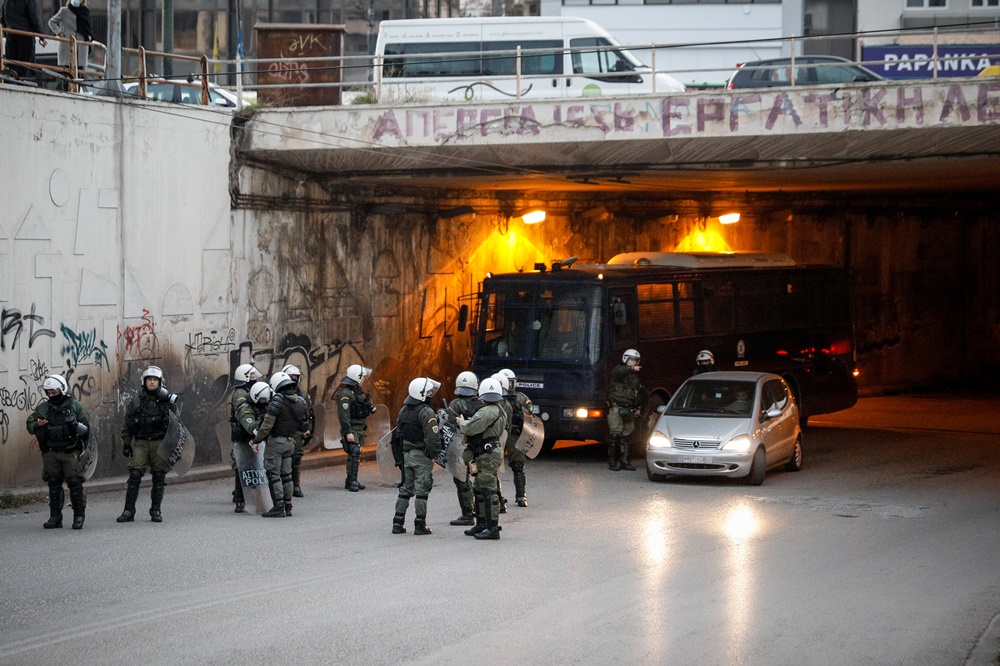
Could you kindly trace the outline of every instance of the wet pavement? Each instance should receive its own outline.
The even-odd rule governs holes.
[[[478,542],[446,523],[459,513],[453,483],[438,469],[429,504],[430,537],[410,533],[390,535],[396,488],[381,486],[374,462],[362,464],[363,493],[343,491],[343,467],[307,470],[292,519],[268,520],[232,513],[227,479],[168,486],[162,524],[148,522],[148,487],[143,487],[136,523],[116,524],[123,493],[92,493],[85,530],[42,530],[47,511],[44,505],[0,513],[0,663],[237,663],[275,659],[293,663],[482,663],[988,664],[1000,653],[995,621],[1000,607],[1000,429],[995,422],[1000,400],[973,396],[927,395],[863,399],[855,409],[814,419],[805,434],[802,472],[771,471],[760,488],[730,480],[677,479],[652,484],[643,472],[609,472],[600,446],[562,446],[527,466],[529,508],[510,507],[499,542]]]

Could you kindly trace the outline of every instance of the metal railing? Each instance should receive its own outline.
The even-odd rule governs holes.
[[[42,41],[55,41],[69,44],[68,63],[67,67],[40,64],[33,62],[27,62],[4,58],[4,54],[0,52],[0,71],[7,69],[8,65],[16,65],[37,71],[54,73],[67,82],[67,88],[69,92],[78,92],[80,84],[84,82],[82,75],[90,75],[96,78],[104,78],[104,71],[80,69],[78,65],[78,46],[86,46],[90,48],[106,49],[105,45],[94,41],[90,42],[76,39],[73,35],[67,38],[53,35],[48,35],[13,29],[0,27],[0,43],[6,34],[34,37]]]

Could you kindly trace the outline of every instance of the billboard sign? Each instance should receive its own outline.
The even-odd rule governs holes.
[[[889,79],[933,78],[933,45],[879,46],[863,46],[862,51],[862,58],[867,68]],[[938,77],[973,77],[992,64],[1000,64],[1000,45],[938,45]],[[872,61],[887,61],[883,64],[867,64]]]

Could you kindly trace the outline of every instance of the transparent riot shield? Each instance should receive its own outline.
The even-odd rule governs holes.
[[[193,435],[177,418],[173,413],[169,413],[169,423],[166,435],[159,446],[158,452],[168,463],[173,471],[182,476],[187,473],[193,463],[196,445]]]
[[[366,442],[377,442],[392,430],[389,411],[387,406],[383,404],[375,404],[376,411],[366,420],[367,428],[365,434],[365,438]]]
[[[83,471],[84,481],[89,480],[92,476],[96,468],[98,461],[98,451],[95,437],[87,437],[86,445],[80,456],[80,466]]]
[[[332,448],[327,445],[326,423],[327,417],[327,412],[324,403],[318,403],[313,405],[314,425],[311,439],[303,447],[304,453],[310,453],[323,448]]]
[[[263,464],[265,443],[261,443],[258,447],[260,452],[255,455],[250,444],[241,442],[233,445],[232,450],[237,463],[237,467],[244,490],[244,498],[248,505],[252,503],[257,514],[265,513],[273,507],[269,486]]]
[[[524,408],[524,422],[523,429],[515,445],[516,449],[522,452],[529,458],[534,459],[541,450],[545,438],[544,423],[537,415],[532,413],[529,408]]]
[[[383,481],[383,485],[395,486],[400,482],[401,478],[400,471],[396,464],[391,442],[394,431],[394,428],[379,439],[376,449],[376,461]]]
[[[222,463],[227,463],[230,459],[230,455],[232,447],[232,424],[228,421],[216,423],[214,428],[218,444]]]

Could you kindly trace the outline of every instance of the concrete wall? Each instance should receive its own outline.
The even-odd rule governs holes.
[[[462,296],[472,295],[486,271],[509,271],[572,255],[595,261],[629,250],[718,249],[783,251],[800,260],[853,267],[859,358],[863,386],[897,386],[992,376],[1000,369],[1000,237],[986,195],[966,194],[931,207],[922,199],[891,201],[855,195],[831,198],[806,216],[777,211],[773,205],[747,210],[740,224],[725,228],[699,218],[697,200],[676,217],[624,216],[606,195],[535,194],[540,197],[577,196],[576,206],[606,206],[607,214],[554,218],[532,228],[494,215],[440,219],[430,213],[375,214],[374,204],[392,201],[393,192],[375,192],[368,206],[347,206],[307,178],[230,163],[230,115],[193,108],[125,103],[0,87],[0,155],[20,157],[0,162],[0,465],[0,488],[41,484],[38,454],[24,428],[24,420],[41,399],[44,374],[61,371],[92,414],[100,453],[99,477],[124,473],[118,435],[124,403],[138,387],[141,370],[150,362],[162,366],[198,443],[197,465],[224,460],[213,427],[227,418],[229,378],[236,365],[250,360],[267,374],[290,362],[302,367],[313,401],[327,405],[347,365],[357,360],[375,368],[373,394],[395,411],[412,376],[431,375],[449,384],[468,361],[468,339],[456,326]],[[477,208],[500,207],[499,195],[480,194]]]

